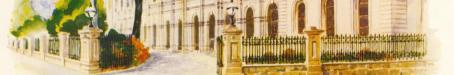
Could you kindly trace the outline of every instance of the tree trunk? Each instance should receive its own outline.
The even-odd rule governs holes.
[[[140,39],[140,31],[142,15],[142,1],[144,0],[135,0],[136,8],[135,6],[135,11],[134,24],[132,34],[134,36],[138,39]]]

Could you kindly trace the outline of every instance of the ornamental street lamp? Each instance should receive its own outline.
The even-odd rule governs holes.
[[[91,4],[90,7],[87,8],[85,12],[86,12],[85,15],[89,17],[91,22],[90,23],[89,27],[97,27],[97,11],[94,5],[96,5],[95,1],[91,0]]]
[[[231,0],[231,4],[230,2],[227,6],[227,12],[230,17],[231,21],[231,25],[236,26],[234,25],[235,21],[235,17],[234,19],[235,14],[235,10],[238,9],[238,5],[237,4],[232,1],[234,0]]]

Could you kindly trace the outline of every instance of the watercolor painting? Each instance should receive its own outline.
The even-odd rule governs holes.
[[[432,75],[438,73],[438,61],[441,53],[439,44],[434,30],[430,28],[429,9],[427,0],[14,0],[14,6],[10,15],[7,33],[7,42],[8,54],[14,62],[14,69],[19,71],[18,75]]]

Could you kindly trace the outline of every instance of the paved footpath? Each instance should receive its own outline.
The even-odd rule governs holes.
[[[216,75],[216,58],[212,56],[208,56],[207,54],[196,52],[192,52],[182,53],[167,51],[152,51],[151,55],[152,57],[143,65],[142,66],[135,69],[120,72],[116,72],[108,74],[109,75]]]
[[[66,68],[60,65],[57,65],[46,62],[43,60],[42,59],[29,56],[20,54],[14,52],[10,52],[11,55],[14,60],[14,71],[15,75],[81,75],[82,73],[72,69]]]
[[[194,52],[189,52],[183,53],[167,51],[153,51],[151,54],[152,57],[144,64],[140,67],[124,71],[109,73],[104,75],[216,75],[216,58],[208,55],[204,53]],[[15,52],[11,52],[15,62],[14,65],[14,71],[19,75],[80,75],[81,73],[71,69],[69,69],[59,65],[51,64],[42,60],[32,57],[14,53]]]

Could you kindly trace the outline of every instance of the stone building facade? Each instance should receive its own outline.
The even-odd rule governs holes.
[[[349,34],[365,35],[374,34],[416,33],[424,33],[423,29],[426,23],[425,14],[425,0],[144,0],[143,6],[141,39],[148,46],[156,49],[165,50],[212,50],[214,47],[215,38],[221,35],[224,27],[231,21],[226,19],[227,13],[227,4],[232,2],[237,4],[239,8],[235,16],[236,20],[235,25],[244,31],[243,36],[249,37],[252,36],[282,36],[293,35],[302,36],[306,30],[313,26],[325,30],[324,35]],[[134,13],[134,0],[109,0],[107,9],[108,17],[108,22],[111,27],[118,30],[123,33],[130,34],[132,30]]]

